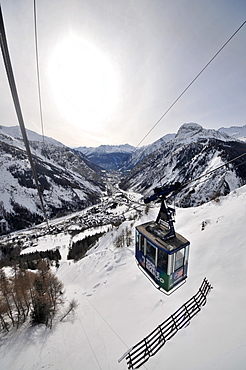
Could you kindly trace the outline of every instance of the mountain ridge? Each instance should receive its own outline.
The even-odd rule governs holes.
[[[225,133],[235,138],[245,142],[246,140],[246,125],[242,126],[232,126],[227,128],[223,127],[219,128],[218,131],[221,132]]]
[[[99,202],[105,191],[105,186],[102,171],[80,153],[78,154],[70,148],[63,145],[55,145],[53,139],[45,146],[39,141],[29,141],[37,173],[47,212],[49,218],[56,217],[60,215],[77,211],[91,205]],[[42,221],[43,216],[39,202],[38,194],[35,185],[25,149],[22,141],[12,137],[0,130],[0,155],[1,167],[0,190],[0,234],[31,226]]]
[[[190,186],[183,189],[176,195],[176,201],[180,206],[185,207],[196,206],[215,198],[220,195],[225,195],[238,187],[243,186],[246,182],[246,167],[243,157],[232,163],[213,172],[205,177],[206,173],[211,171],[225,164],[240,155],[246,152],[246,144],[239,140],[233,138],[224,133],[220,133],[215,130],[207,130],[196,124],[187,124],[182,125],[173,139],[147,157],[142,161],[132,168],[130,172],[121,180],[120,187],[125,190],[130,190],[138,192],[146,196],[156,187],[169,185],[178,181],[182,184],[188,183],[197,178]],[[199,179],[203,176],[206,181]]]

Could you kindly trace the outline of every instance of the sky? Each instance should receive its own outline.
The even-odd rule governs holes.
[[[72,147],[83,146],[98,146],[102,144],[118,145],[127,143],[136,146],[170,106],[228,39],[246,19],[246,0],[93,0],[89,1],[83,0],[36,0],[39,64],[44,134]],[[197,122],[207,129],[246,125],[245,103],[246,99],[246,24],[237,34],[140,145],[146,145],[169,133],[176,132],[184,122]],[[10,54],[26,128],[42,133],[39,107],[35,49],[33,0],[1,0],[1,4]],[[0,57],[0,125],[11,126],[18,124],[2,58]]]

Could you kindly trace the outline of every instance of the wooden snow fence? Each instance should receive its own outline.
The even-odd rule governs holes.
[[[137,369],[147,361],[150,357],[155,355],[166,342],[166,341],[171,339],[180,329],[189,325],[190,321],[201,309],[201,307],[205,305],[207,300],[207,296],[212,287],[205,277],[197,293],[190,299],[184,304],[173,314],[155,329],[146,337],[135,345],[128,351],[122,357],[119,361],[126,357],[128,369]]]

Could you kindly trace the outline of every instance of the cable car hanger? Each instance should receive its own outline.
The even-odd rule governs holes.
[[[190,242],[181,235],[175,232],[174,225],[174,209],[168,206],[165,200],[167,195],[178,192],[182,188],[181,183],[177,182],[173,184],[163,187],[158,187],[154,189],[154,195],[144,199],[145,204],[160,199],[161,203],[160,209],[156,221],[149,221],[136,227],[136,236],[135,257],[139,267],[157,288],[166,294],[170,294],[179,287],[186,281],[188,268],[189,250]]]

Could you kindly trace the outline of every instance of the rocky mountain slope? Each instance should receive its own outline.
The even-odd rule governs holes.
[[[53,217],[82,209],[99,201],[105,188],[101,170],[93,164],[81,153],[79,153],[50,138],[45,138],[44,144],[41,136],[28,130],[28,134],[33,155],[40,184],[49,217]],[[27,227],[43,220],[43,217],[31,170],[24,147],[22,139],[18,136],[18,132],[17,128],[5,128],[1,125],[0,134],[0,160],[1,166],[0,189],[0,233],[3,233]]]
[[[176,196],[177,203],[181,206],[195,206],[203,203],[215,198],[220,194],[224,195],[246,183],[246,171],[245,156],[215,171],[200,179],[199,177],[216,168],[226,163],[236,157],[246,152],[246,144],[229,136],[225,133],[214,130],[207,130],[195,123],[188,123],[181,126],[174,139],[170,141],[151,154],[131,170],[129,174],[121,181],[120,187],[123,189],[131,189],[135,191],[140,192],[144,195],[149,195],[154,187],[170,184],[179,181],[182,185],[189,183]],[[190,184],[190,181],[197,178],[198,179]]]

